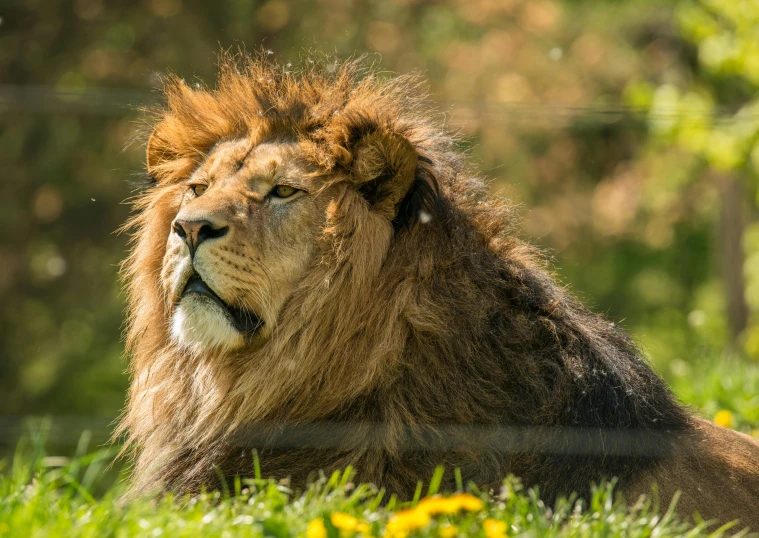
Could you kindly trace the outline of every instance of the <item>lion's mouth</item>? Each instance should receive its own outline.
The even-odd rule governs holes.
[[[220,307],[235,328],[242,333],[253,333],[265,323],[253,312],[231,306],[224,302],[202,279],[196,272],[188,280],[181,295],[182,298],[192,294],[196,294],[206,298]]]

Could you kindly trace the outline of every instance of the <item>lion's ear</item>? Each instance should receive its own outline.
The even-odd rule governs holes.
[[[356,145],[354,149],[351,169],[352,177],[359,191],[375,210],[381,213],[391,220],[396,217],[399,205],[407,195],[414,181],[418,160],[417,152],[410,142],[400,135],[381,131],[374,131],[364,136]]]

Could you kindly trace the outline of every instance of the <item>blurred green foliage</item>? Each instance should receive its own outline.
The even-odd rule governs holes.
[[[685,200],[697,192],[701,201],[710,196],[715,202],[702,205],[702,218],[707,219],[717,206],[721,213],[723,279],[727,290],[727,317],[736,347],[754,357],[759,357],[759,227],[755,221],[759,163],[759,45],[756,40],[759,30],[759,3],[754,0],[682,2],[675,11],[674,28],[691,48],[687,60],[670,69],[666,78],[631,83],[625,91],[628,102],[647,110],[652,136],[640,154],[652,160],[679,168],[678,180],[669,187],[671,195]],[[698,320],[706,321],[708,311],[700,307]],[[670,210],[665,206],[654,209],[662,212]],[[715,338],[724,331],[715,329]]]
[[[122,406],[127,380],[120,336],[124,305],[117,278],[118,264],[125,254],[127,236],[114,234],[130,212],[124,202],[142,182],[143,141],[133,139],[140,122],[138,107],[159,98],[154,91],[169,69],[183,77],[212,83],[219,48],[264,46],[283,61],[296,61],[313,49],[346,56],[370,50],[370,60],[393,72],[419,71],[429,82],[430,95],[452,126],[466,136],[472,158],[492,181],[493,190],[522,203],[524,237],[551,250],[559,278],[592,307],[621,322],[646,347],[658,369],[688,397],[693,372],[707,371],[725,352],[759,356],[759,226],[752,224],[756,211],[759,60],[756,0],[704,0],[697,2],[526,0],[313,0],[305,3],[288,0],[144,0],[137,2],[9,0],[0,6],[0,168],[6,176],[0,187],[0,415],[51,414],[114,417]],[[728,236],[743,242],[738,252],[724,253],[724,177],[740,186],[741,227]],[[732,326],[725,265],[738,263],[746,311],[744,327]],[[755,370],[746,369],[750,383],[740,416],[759,421]],[[715,391],[707,407],[727,405]]]

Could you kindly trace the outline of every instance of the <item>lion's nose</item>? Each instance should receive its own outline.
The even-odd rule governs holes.
[[[207,220],[175,220],[173,226],[174,231],[189,247],[191,257],[194,257],[196,251],[200,244],[208,240],[218,238],[224,236],[229,230],[229,226],[218,226]]]

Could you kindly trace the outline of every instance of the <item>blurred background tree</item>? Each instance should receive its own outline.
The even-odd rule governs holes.
[[[701,206],[701,218],[716,224],[718,231],[716,253],[721,271],[721,293],[724,297],[724,316],[707,305],[695,304],[690,323],[698,325],[710,324],[719,339],[726,338],[730,346],[759,357],[759,229],[754,222],[757,190],[756,181],[759,170],[759,92],[759,2],[747,0],[728,2],[705,0],[701,2],[682,2],[675,11],[675,24],[680,34],[694,48],[686,49],[675,69],[670,70],[666,79],[631,84],[626,91],[631,104],[647,109],[653,136],[642,152],[652,159],[667,160],[680,169],[680,179],[669,186],[673,201],[710,197],[712,202]],[[651,209],[655,212],[672,213],[672,206],[666,203]]]
[[[144,140],[133,140],[140,121],[139,107],[160,98],[154,91],[169,69],[186,79],[213,84],[216,55],[221,47],[267,48],[281,61],[299,62],[312,49],[347,56],[368,51],[381,67],[395,72],[419,71],[429,82],[430,97],[450,124],[464,134],[472,158],[492,181],[493,190],[522,204],[524,237],[551,250],[559,277],[586,303],[624,325],[642,343],[657,368],[687,400],[707,391],[692,374],[714,371],[710,403],[698,402],[706,410],[732,404],[746,423],[759,423],[759,374],[754,366],[741,366],[740,391],[720,367],[726,349],[739,357],[759,356],[759,228],[756,224],[759,110],[754,100],[759,79],[757,0],[710,0],[681,2],[576,0],[267,0],[143,0],[138,2],[7,0],[0,7],[0,157],[5,178],[0,187],[0,416],[43,414],[101,417],[105,424],[121,410],[127,383],[120,336],[124,306],[117,275],[128,237],[114,233],[129,215],[126,201],[142,183]],[[738,404],[725,402],[736,391],[743,395]]]

